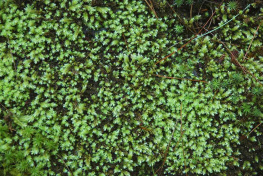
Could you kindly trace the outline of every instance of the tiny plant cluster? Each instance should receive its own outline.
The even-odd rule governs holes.
[[[262,172],[263,166],[260,144],[263,131],[259,124],[263,123],[263,90],[262,86],[263,74],[263,55],[262,51],[263,29],[258,22],[263,18],[263,8],[254,3],[246,10],[238,9],[234,2],[224,3],[220,6],[209,4],[215,12],[208,30],[227,24],[214,32],[192,41],[185,47],[179,50],[185,43],[186,38],[193,37],[198,23],[207,18],[204,14],[193,14],[192,18],[181,17],[177,14],[168,15],[161,18],[156,17],[145,1],[129,0],[118,1],[112,0],[101,1],[85,0],[51,0],[21,1],[9,0],[0,2],[0,159],[0,175],[120,175],[183,175],[187,174],[198,175],[256,175]],[[194,1],[183,1],[175,0],[177,7],[183,3],[192,4]],[[253,16],[253,9],[261,12]],[[176,54],[167,57],[172,52]],[[167,58],[161,62],[157,61]]]

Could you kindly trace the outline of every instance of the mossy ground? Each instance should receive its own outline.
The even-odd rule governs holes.
[[[262,175],[263,166],[262,135],[263,56],[263,29],[261,25],[263,18],[263,10],[261,1],[239,1],[236,5],[218,1],[196,1],[192,4],[186,0],[182,6],[176,6],[176,1],[150,0],[141,1],[129,0],[120,1],[110,0],[105,1],[95,0],[59,0],[31,1],[9,0],[0,2],[0,117],[0,175],[223,175]],[[218,28],[218,29],[201,37],[192,39],[201,30],[200,35]],[[204,26],[211,16],[210,21]]]

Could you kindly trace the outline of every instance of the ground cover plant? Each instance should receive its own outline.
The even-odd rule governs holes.
[[[0,175],[224,175],[262,175],[263,165],[262,147],[263,91],[262,83],[263,79],[263,26],[263,10],[261,1],[232,1],[126,0],[25,0],[0,0]]]

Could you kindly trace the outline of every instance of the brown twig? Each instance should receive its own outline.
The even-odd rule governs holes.
[[[256,128],[262,124],[262,122],[256,126],[248,135],[249,136]]]
[[[66,167],[68,170],[68,172],[69,170],[72,176],[73,176],[73,173],[67,165],[62,157],[58,155],[63,162]]]
[[[4,119],[8,125],[8,127],[10,131],[10,132],[15,131],[16,131],[16,130],[12,128],[12,123],[13,119],[9,117],[15,115],[10,111],[3,105],[0,103],[0,104],[8,113],[5,117],[4,115]]]
[[[127,41],[125,37],[124,32],[122,35],[124,39],[126,46],[128,50],[129,53],[129,49]]]
[[[155,173],[155,174],[162,168],[163,168],[164,165],[166,161],[169,148],[170,148],[171,141],[174,135],[175,129],[175,127],[172,133],[172,136],[167,147],[164,157],[164,159],[161,166],[159,167]]]
[[[216,41],[224,45],[224,46],[230,54],[231,60],[231,62],[237,66],[238,67],[240,67],[245,74],[247,73],[251,75],[261,86],[263,84],[250,72],[243,66],[240,64],[236,58],[237,57],[239,56],[237,54],[236,56],[236,51],[230,51],[230,48],[229,50],[225,43],[219,40],[214,40]],[[207,30],[206,28],[205,30]]]
[[[149,0],[149,3],[148,0],[145,0],[145,1],[149,7],[156,17],[158,19],[159,19],[155,10],[151,1],[152,0]]]
[[[200,82],[207,83],[207,81],[200,80],[196,80],[184,78],[170,77],[161,75],[157,75],[157,73],[155,76],[164,78],[171,79],[183,80],[187,80],[195,82]]]
[[[178,49],[176,50],[178,51],[175,51],[163,58],[156,62],[155,65],[156,65],[168,58],[177,52],[178,52],[184,48],[186,46],[200,34],[201,32],[209,22],[212,18],[216,12],[215,10],[214,12],[210,17],[206,23],[204,25],[200,31],[199,29],[199,32],[192,38]],[[221,4],[220,5],[225,1],[223,0]]]
[[[181,140],[182,137],[184,132],[182,130],[182,109],[180,115],[181,115],[181,119],[179,120],[181,120],[180,131],[180,137],[176,145],[173,150],[174,152],[175,149],[175,147],[176,149],[178,145],[180,140]],[[181,110],[182,108],[182,103],[181,105]]]
[[[190,18],[192,18],[192,16],[193,4],[191,4],[190,13]]]
[[[183,156],[184,162],[185,172],[186,170],[186,164],[184,151],[184,147],[182,147],[183,151]],[[182,142],[182,146],[184,146],[184,142]],[[186,171],[186,176],[187,176],[187,172]]]
[[[231,56],[231,62],[242,69],[242,70],[245,74],[247,73],[251,75],[261,86],[263,84],[250,72],[243,66],[240,64],[236,58],[236,56],[235,56],[233,51],[231,52],[228,48],[224,42],[216,40],[217,41],[225,46],[225,47],[230,54]]]
[[[178,17],[181,24],[182,24],[190,31],[194,34],[195,34],[195,32],[185,24],[183,20],[179,15],[179,14],[175,12],[175,11],[171,5],[167,2],[167,3],[173,12],[173,13],[177,15],[175,16]]]
[[[263,21],[263,19],[258,26],[251,41],[249,47],[247,49],[245,56],[243,57],[243,61],[245,59],[251,46],[253,41],[255,37],[257,32],[258,32],[259,28],[261,25]]]
[[[143,130],[148,132],[152,134],[153,133],[152,130],[144,126],[139,125],[138,127]]]
[[[175,127],[172,133],[172,136],[167,147],[164,158],[162,165],[155,171],[155,175],[161,168],[163,168],[164,165],[167,158],[167,156],[170,146],[172,140],[174,135],[175,129]],[[182,126],[182,102],[181,104],[180,114],[181,118],[181,128]],[[174,126],[177,126],[177,122],[176,125]]]
[[[209,29],[212,23],[212,20],[210,20],[210,22],[207,28]],[[214,13],[213,9],[211,7],[212,13]]]

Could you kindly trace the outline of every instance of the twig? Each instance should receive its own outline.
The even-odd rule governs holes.
[[[255,74],[253,74],[249,71],[243,66],[240,64],[236,58],[237,57],[233,55],[233,54],[228,48],[225,44],[224,42],[216,40],[217,41],[220,43],[222,43],[231,55],[231,63],[232,61],[235,65],[240,67],[244,73],[248,73],[249,74],[261,85],[263,84],[253,75]]]
[[[249,136],[256,128],[262,124],[262,122],[256,126],[248,135]]]
[[[261,25],[263,21],[263,19],[258,26],[251,41],[249,47],[247,49],[245,56],[243,57],[243,61],[245,59],[251,46],[253,41],[255,37],[257,32],[258,32],[259,28]]]
[[[156,174],[164,165],[167,158],[167,156],[170,146],[172,140],[174,135],[175,129],[175,127],[172,133],[172,136],[167,147],[164,158],[161,168],[160,166],[155,173]],[[181,126],[182,124],[182,102],[181,104],[180,114],[181,116]],[[177,122],[176,125],[174,126],[177,126]]]
[[[211,25],[213,20],[211,20],[207,28],[209,29]],[[211,7],[212,14],[214,12],[212,8]]]
[[[156,11],[155,11],[152,3],[151,0],[149,0],[149,3],[148,0],[145,0],[145,1],[149,7],[156,17],[158,19],[159,19],[156,13]]]
[[[69,170],[72,176],[73,176],[73,173],[67,165],[62,157],[58,155],[63,162],[66,167],[68,170],[68,172]]]
[[[6,122],[10,131],[10,132],[15,131],[16,131],[16,130],[12,128],[12,123],[13,119],[9,117],[15,115],[10,111],[3,105],[0,103],[0,104],[8,113],[5,117],[4,115],[4,119]]]
[[[187,45],[193,40],[195,39],[195,40],[202,37],[215,31],[221,28],[230,22],[238,16],[241,14],[238,14],[233,17],[233,18],[222,25],[208,32],[197,37],[198,34],[201,33],[201,32],[212,18],[216,12],[215,10],[213,13],[205,24],[199,32],[192,38],[186,43],[178,49],[167,56],[165,58],[161,59],[154,64],[156,65],[169,57],[182,49]],[[250,7],[250,4],[243,10],[244,11]],[[220,5],[225,1],[223,0]]]
[[[244,73],[245,73],[249,72],[240,64],[236,58],[237,57],[233,54],[234,52],[230,51],[230,48],[229,50],[227,46],[224,42],[220,41],[217,41],[220,43],[224,45],[224,46],[230,54],[231,60],[232,63],[241,68]]]
[[[228,48],[225,43],[219,40],[214,40],[216,41],[224,45],[224,46],[230,54],[231,56],[230,55],[231,59],[231,62],[242,69],[242,70],[245,74],[247,73],[251,75],[261,86],[263,84],[250,72],[243,66],[240,64],[236,58],[236,56],[232,53],[234,52],[231,52]],[[205,30],[207,30],[206,28]]]
[[[199,9],[198,14],[199,16],[200,14],[200,12],[202,8],[204,3],[206,2],[204,1],[203,1]]]
[[[173,138],[175,130],[175,127],[172,133],[172,136],[167,147],[164,157],[164,159],[161,166],[159,167],[155,173],[155,174],[162,168],[163,168],[164,165],[167,158],[168,151],[170,147],[171,141]]]
[[[185,157],[184,151],[184,147],[182,147],[183,151],[183,155],[184,163],[185,171],[186,169],[186,163],[185,159],[184,155]],[[181,146],[184,146],[184,141],[183,143],[182,141],[183,145]],[[186,176],[187,176],[187,172],[186,171]]]
[[[176,145],[173,150],[174,152],[175,149],[175,147],[176,149],[178,145],[180,140],[181,140],[182,137],[184,132],[182,130],[182,103],[181,105],[181,111],[180,116],[181,114],[181,118],[180,121],[181,119],[180,132],[180,137]]]
[[[192,38],[178,49],[167,56],[156,62],[155,65],[156,65],[161,62],[163,61],[174,54],[182,49],[186,46],[193,40],[196,38],[197,38],[198,34],[202,33],[201,32],[208,23],[212,18],[216,12],[215,10],[214,12],[210,17],[203,27],[202,28],[197,34],[194,34],[196,35]],[[223,0],[221,4],[222,4],[224,0]]]
[[[182,24],[190,31],[195,34],[195,33],[192,29],[187,26],[179,15],[179,14],[175,12],[175,11],[171,5],[167,2],[167,3],[173,12],[173,13],[177,15],[175,16],[178,17],[181,24]]]
[[[192,16],[193,4],[191,4],[190,13],[190,18],[192,18]]]
[[[126,46],[128,50],[129,53],[129,49],[128,44],[125,37],[124,32],[122,35],[126,44]]]
[[[10,113],[11,113],[5,106],[0,103],[0,104],[4,109]]]

